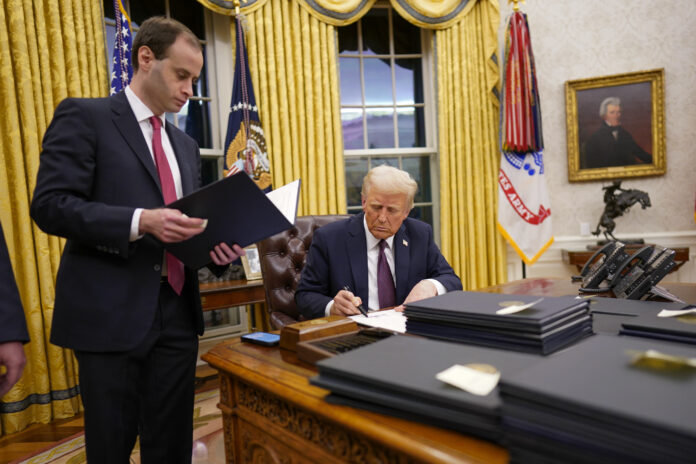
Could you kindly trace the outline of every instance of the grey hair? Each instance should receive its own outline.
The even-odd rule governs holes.
[[[413,208],[414,198],[418,187],[416,181],[411,177],[409,173],[391,166],[385,164],[374,167],[368,172],[364,178],[361,193],[363,197],[367,196],[373,187],[379,192],[393,194],[395,193],[406,194],[407,198],[407,202],[409,210]]]
[[[606,97],[602,102],[600,106],[599,112],[599,116],[603,118],[606,114],[608,105],[619,106],[621,106],[621,100],[617,97]]]

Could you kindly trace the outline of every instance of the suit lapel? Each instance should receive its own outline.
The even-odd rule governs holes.
[[[141,162],[150,175],[158,190],[161,190],[158,176],[155,165],[139,125],[128,103],[125,93],[121,92],[111,97],[111,106],[114,123],[123,138]]]
[[[364,213],[350,217],[348,228],[348,239],[346,245],[346,251],[349,260],[354,286],[353,291],[358,295],[365,295],[363,306],[367,308],[369,304],[368,297],[369,292],[368,287],[367,256],[366,251],[367,246],[363,221]],[[365,250],[361,253],[357,250]]]
[[[175,154],[181,178],[182,186],[182,192],[184,196],[192,192],[195,186],[191,171],[187,160],[184,155],[185,151],[185,147],[180,138],[180,133],[179,133],[171,128],[173,127],[167,120],[165,128]]]
[[[404,224],[402,224],[399,230],[395,235],[393,243],[394,263],[396,279],[396,303],[404,301],[410,290],[408,287],[408,277],[410,265],[410,254],[409,247],[411,243]]]

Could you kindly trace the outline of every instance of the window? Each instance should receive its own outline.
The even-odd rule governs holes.
[[[437,157],[432,132],[432,116],[429,62],[428,33],[410,24],[387,6],[376,6],[355,24],[338,28],[339,66],[341,113],[344,142],[347,204],[349,212],[359,212],[361,208],[360,191],[363,177],[371,167],[381,164],[388,164],[409,172],[419,186],[411,216],[429,223],[439,230],[434,211],[437,191],[435,178]]]
[[[193,90],[194,94],[177,114],[167,113],[166,118],[197,141],[202,153],[202,181],[204,185],[219,179],[222,171],[220,159],[222,151],[219,133],[219,126],[216,122],[214,106],[218,104],[214,99],[211,83],[216,78],[209,73],[216,68],[210,64],[212,54],[208,48],[215,47],[206,40],[211,30],[206,24],[206,12],[201,4],[187,0],[123,0],[123,5],[130,18],[134,37],[140,24],[149,17],[159,15],[173,18],[185,24],[200,39],[205,59],[200,78]],[[107,58],[110,76],[111,71],[115,28],[114,0],[103,0],[105,19]]]

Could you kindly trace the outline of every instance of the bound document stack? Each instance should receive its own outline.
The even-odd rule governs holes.
[[[497,385],[498,379],[522,371],[541,361],[541,357],[481,347],[475,347],[395,334],[388,338],[334,357],[322,360],[317,364],[319,375],[311,379],[311,383],[332,391],[325,399],[330,402],[346,405],[451,429],[491,440],[498,440],[501,435],[500,402]],[[435,376],[454,367],[460,379],[463,371],[465,386],[471,387],[471,392],[456,388]],[[487,387],[483,392],[479,387]]]
[[[592,333],[592,321],[587,300],[573,297],[547,297],[456,291],[428,299],[407,304],[405,309],[407,333],[471,344],[542,354],[546,355],[567,346]]]
[[[673,303],[669,308],[664,304],[662,304],[659,312],[650,314],[642,314],[637,317],[628,319],[623,321],[620,334],[637,336],[655,339],[659,339],[696,345],[696,306],[687,306],[681,305],[681,308],[675,308]]]
[[[503,408],[503,426],[513,462],[624,463],[693,463],[696,456],[696,400],[696,347],[627,337],[596,335],[529,368],[503,378],[500,385]]]

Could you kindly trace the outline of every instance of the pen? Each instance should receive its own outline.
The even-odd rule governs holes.
[[[367,312],[364,308],[362,304],[361,304],[357,306],[358,309],[361,313],[363,315],[366,317],[368,317],[368,313]],[[349,292],[353,293],[349,286],[345,285],[347,286],[344,286],[344,290]]]

